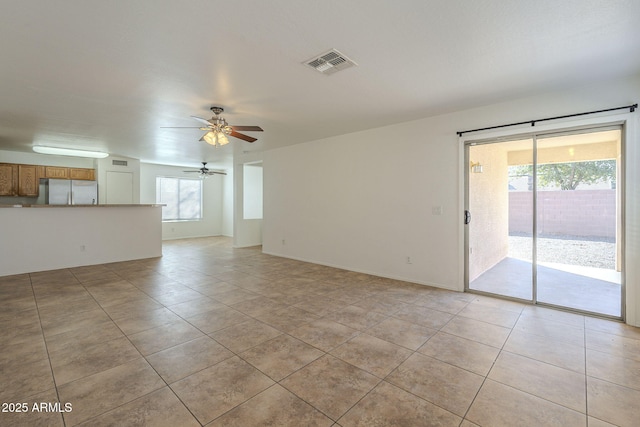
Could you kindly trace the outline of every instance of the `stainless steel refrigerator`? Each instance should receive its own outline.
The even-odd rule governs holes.
[[[46,183],[46,198],[45,203],[55,205],[94,205],[98,203],[97,181],[78,180],[48,179]]]

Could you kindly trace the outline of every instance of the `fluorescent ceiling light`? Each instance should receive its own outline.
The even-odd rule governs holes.
[[[99,158],[105,158],[109,156],[109,154],[103,152],[83,150],[71,149],[55,147],[41,146],[33,146],[33,151],[37,153],[44,154],[59,155],[80,157]]]

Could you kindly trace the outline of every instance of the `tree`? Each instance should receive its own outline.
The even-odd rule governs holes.
[[[559,186],[562,190],[575,190],[581,184],[591,184],[610,180],[615,182],[616,176],[616,160],[599,160],[594,161],[542,164],[538,165],[537,173],[538,183],[542,186],[555,185]],[[532,175],[532,165],[515,166],[513,172],[517,176],[523,176]]]

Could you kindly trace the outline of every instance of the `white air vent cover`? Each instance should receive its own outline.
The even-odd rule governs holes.
[[[128,162],[124,160],[112,160],[112,165],[117,166],[127,166],[128,164]]]
[[[335,49],[329,51],[303,62],[304,64],[311,67],[321,73],[327,75],[329,75],[347,68],[358,65],[356,63]]]

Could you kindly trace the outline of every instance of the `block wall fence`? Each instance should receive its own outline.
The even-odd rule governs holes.
[[[563,235],[583,237],[609,238],[614,239],[616,234],[616,189],[607,190],[538,191],[537,207],[538,211],[537,226],[539,235]],[[509,196],[509,234],[531,234],[532,226],[532,193],[524,191],[510,191]]]

